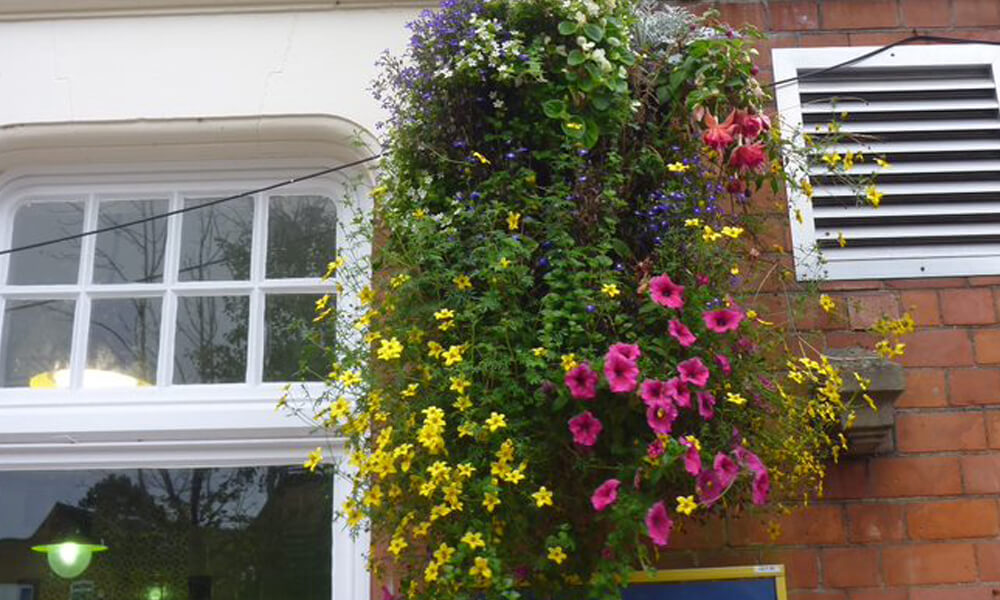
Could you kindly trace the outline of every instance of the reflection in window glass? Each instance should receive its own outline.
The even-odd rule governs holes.
[[[11,255],[8,284],[60,284],[75,283],[78,278],[80,255],[80,240],[78,239],[18,252]],[[23,205],[15,212],[12,242],[12,247],[24,246],[82,232],[84,207],[82,202],[47,202]]]
[[[331,595],[331,477],[307,472],[298,467],[249,467],[218,469],[150,469],[106,471],[0,472],[0,597],[16,599],[139,600],[158,598],[165,600],[328,600]],[[56,544],[70,539],[105,545],[108,550],[94,554],[87,569],[73,580],[58,578],[49,567],[45,556],[31,551],[33,545]]]
[[[336,206],[330,198],[319,196],[275,196],[270,198],[268,223],[267,278],[314,277],[322,274],[325,264],[330,260],[336,246],[336,229],[337,221]]]
[[[4,322],[2,334],[3,387],[25,387],[31,383],[32,387],[56,387],[55,372],[67,370],[69,362],[75,302],[70,300],[8,300],[4,312]]]
[[[249,317],[249,298],[245,296],[215,296],[211,297],[182,297],[178,299],[173,382],[178,384],[244,382],[246,374],[247,348],[247,329]]]
[[[140,224],[99,234],[96,239],[95,257],[93,279],[94,283],[153,283],[162,281],[167,228],[167,219],[157,219]],[[105,228],[166,213],[168,206],[166,200],[131,200],[127,201],[102,201],[99,208],[98,227]]]
[[[92,301],[88,346],[87,373],[84,378],[84,386],[99,387],[115,385],[116,375],[126,375],[139,380],[140,385],[155,385],[159,339],[161,298],[129,298],[125,299],[101,299]]]
[[[184,281],[227,280],[246,280],[249,276],[253,222],[253,198],[242,198],[184,213],[183,218],[179,280]],[[185,207],[203,204],[211,199],[186,199]]]
[[[272,295],[267,297],[265,311],[264,381],[278,381],[283,382],[303,380],[312,381],[322,380],[329,370],[329,363],[322,349],[324,339],[320,336],[320,331],[312,326],[317,295]],[[329,306],[333,308],[335,300],[331,298]],[[301,371],[302,366],[307,370]]]

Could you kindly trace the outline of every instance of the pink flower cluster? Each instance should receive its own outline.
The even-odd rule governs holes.
[[[766,153],[764,144],[755,140],[764,132],[770,129],[770,121],[767,116],[742,110],[733,110],[722,124],[710,113],[706,112],[704,118],[706,128],[703,138],[704,143],[717,152],[722,153],[735,142],[739,145],[731,152],[729,161],[730,165],[742,171],[760,170],[766,161]]]
[[[603,362],[603,375],[611,394],[638,394],[645,407],[647,425],[655,437],[647,448],[647,457],[654,461],[666,453],[666,444],[681,410],[695,410],[704,421],[712,420],[715,415],[716,398],[708,388],[713,375],[710,363],[720,377],[729,377],[733,370],[728,356],[714,353],[708,363],[699,356],[692,356],[676,364],[676,375],[663,380],[651,378],[641,379],[639,361],[643,354],[637,344],[615,343],[608,349]],[[687,439],[678,439],[683,446],[682,463],[687,473],[694,478],[695,489],[703,505],[710,506],[719,500],[745,469],[753,475],[753,502],[760,504],[766,502],[770,484],[767,469],[756,455],[739,445],[729,454],[717,453],[710,468],[704,466],[698,444]],[[564,381],[573,399],[590,402],[596,398],[601,377],[587,362],[567,371]],[[666,274],[650,279],[649,289],[652,302],[679,313],[685,306],[685,287],[677,284]],[[583,448],[594,447],[605,426],[589,409],[571,418],[568,424],[574,443]],[[664,502],[660,501],[649,508],[645,520],[648,535],[655,545],[667,546],[673,525]],[[744,318],[743,311],[728,308],[701,312],[705,330],[721,335],[738,330]],[[616,503],[621,485],[619,479],[607,479],[593,492],[591,502],[596,511],[604,511]],[[679,317],[668,321],[668,333],[682,348],[689,349],[700,339]],[[736,132],[736,121],[734,116],[731,125]],[[748,130],[740,129],[738,134],[744,136]]]

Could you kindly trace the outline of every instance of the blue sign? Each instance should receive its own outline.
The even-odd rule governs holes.
[[[672,570],[635,574],[623,595],[623,600],[787,600],[783,565],[756,565],[758,566]]]

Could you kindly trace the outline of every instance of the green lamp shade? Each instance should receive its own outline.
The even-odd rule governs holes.
[[[89,566],[94,553],[107,550],[107,546],[72,542],[66,542],[58,544],[41,545],[32,547],[33,551],[46,554],[49,565],[53,572],[60,577],[67,579],[72,579],[82,574]]]

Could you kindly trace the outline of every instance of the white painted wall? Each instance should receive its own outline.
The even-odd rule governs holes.
[[[400,50],[409,38],[404,24],[418,13],[417,7],[246,14],[200,14],[177,16],[140,16],[11,22],[0,23],[0,125],[115,120],[305,114],[329,114],[351,119],[371,131],[381,115],[368,90],[379,54],[385,49]]]

